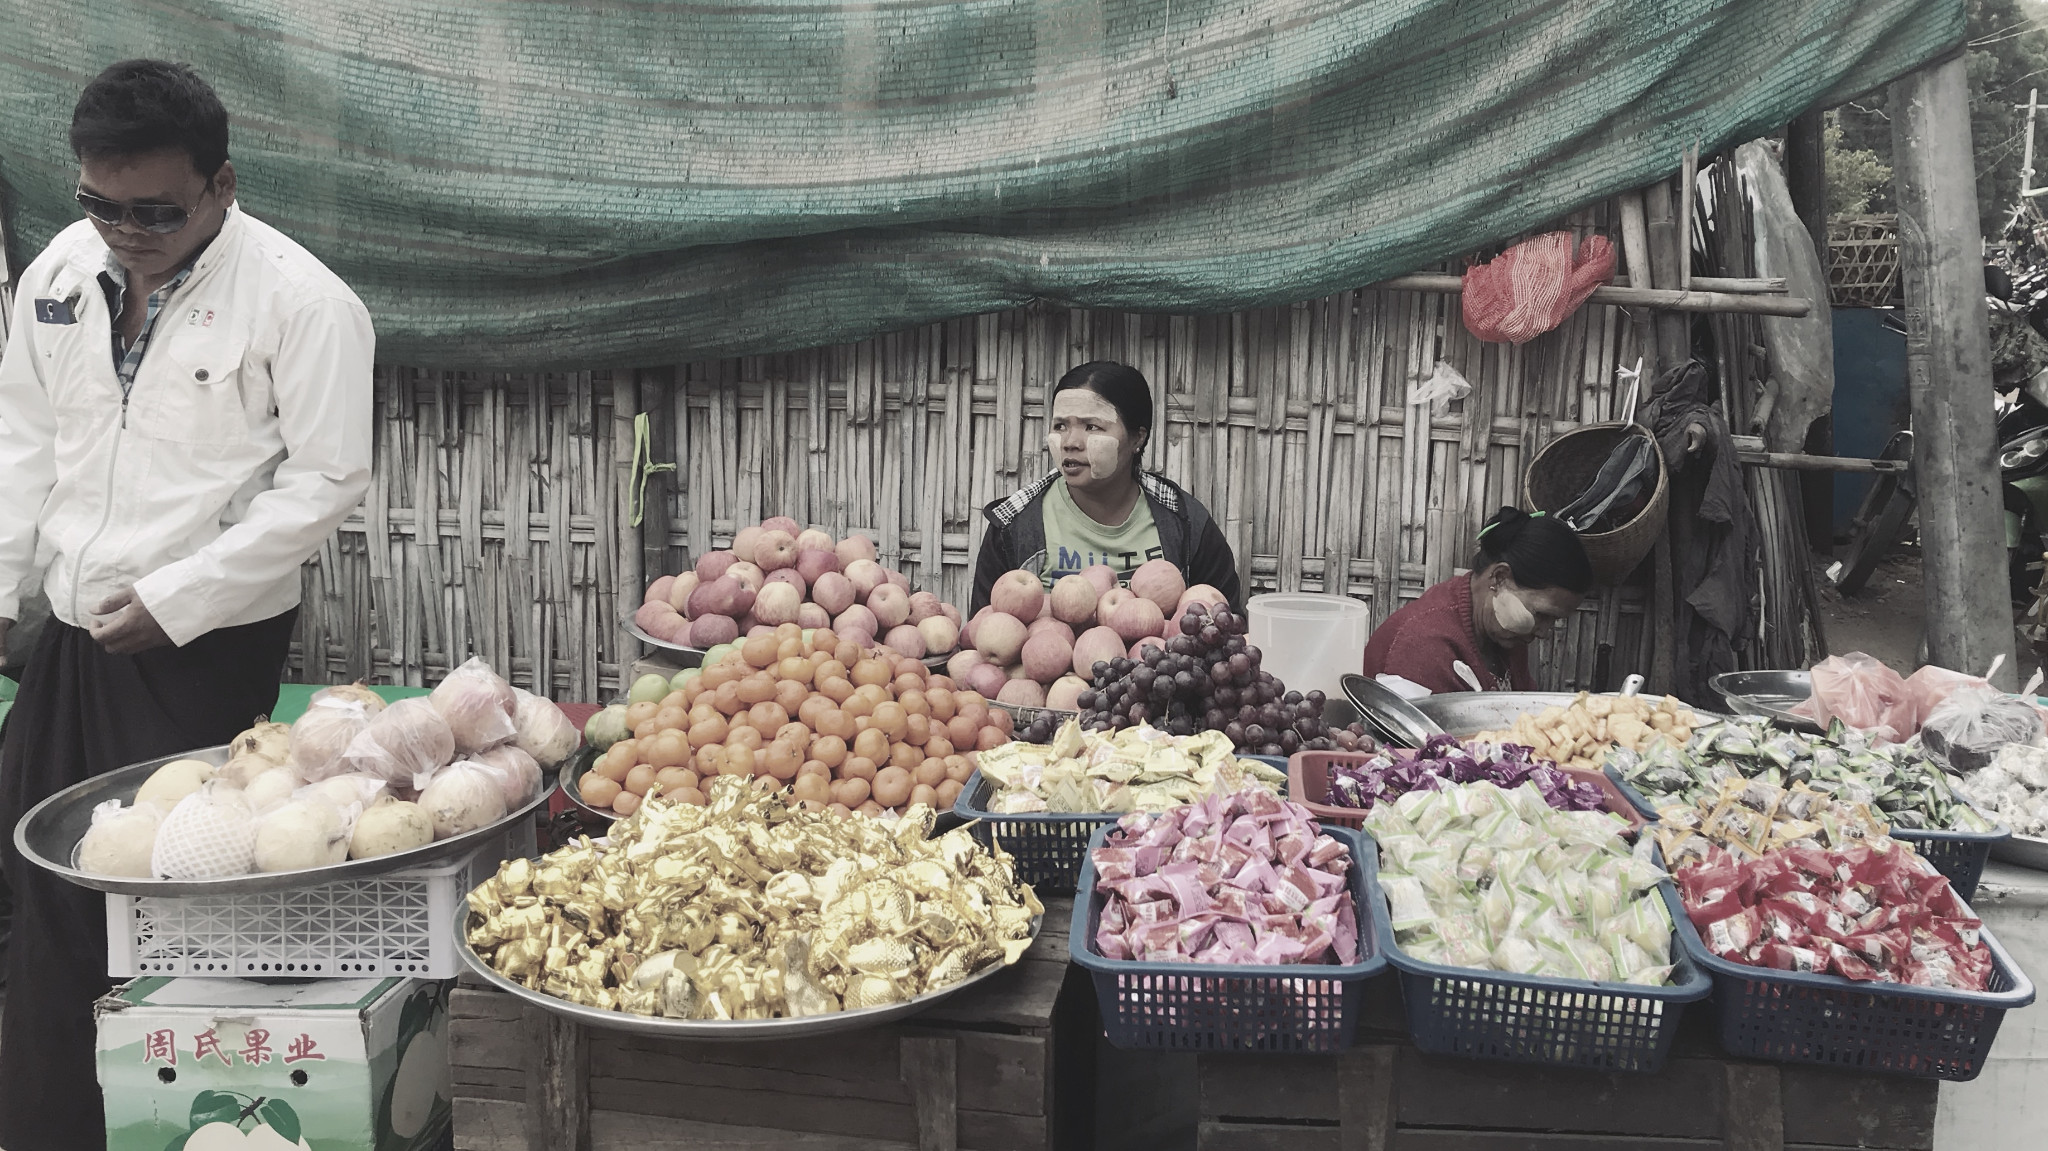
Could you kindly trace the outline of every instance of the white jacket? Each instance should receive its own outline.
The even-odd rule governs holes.
[[[300,245],[236,207],[161,314],[126,402],[112,361],[109,307],[99,281],[109,251],[88,220],[67,228],[30,266],[19,284],[12,334],[0,359],[0,619],[15,616],[20,590],[33,570],[44,569],[54,615],[82,627],[104,598],[130,585],[172,640],[181,646],[211,630],[277,616],[300,601],[300,567],[359,502],[371,476],[373,330],[366,309],[346,285]]]

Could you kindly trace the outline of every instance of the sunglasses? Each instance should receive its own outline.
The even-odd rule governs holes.
[[[90,218],[109,227],[118,227],[126,220],[132,218],[137,227],[152,234],[166,235],[178,232],[189,223],[193,211],[177,204],[148,202],[124,203],[104,198],[85,191],[81,188],[75,192],[75,199]],[[214,187],[210,179],[201,199]]]

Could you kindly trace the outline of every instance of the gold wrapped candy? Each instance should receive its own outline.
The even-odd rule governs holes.
[[[469,894],[468,942],[496,972],[527,987],[581,1005],[659,1017],[706,1020],[793,1018],[895,1003],[954,984],[995,964],[1014,964],[1031,945],[1033,922],[1044,910],[1029,886],[1017,883],[1008,854],[982,848],[962,829],[931,840],[932,812],[916,806],[894,823],[801,811],[735,777],[713,779],[705,807],[671,803],[657,795],[613,826],[606,846],[582,839],[537,861],[513,860]]]

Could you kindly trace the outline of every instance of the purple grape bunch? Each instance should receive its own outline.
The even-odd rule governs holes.
[[[1223,731],[1240,753],[1279,756],[1302,750],[1372,750],[1374,745],[1361,724],[1333,730],[1322,719],[1326,698],[1322,691],[1295,692],[1260,667],[1261,651],[1246,641],[1247,619],[1229,608],[1190,603],[1179,620],[1180,635],[1143,648],[1139,660],[1125,657],[1095,663],[1091,686],[1079,694],[1080,722],[1087,731],[1114,731],[1146,723],[1178,737],[1206,730]],[[1048,742],[1058,727],[1054,717],[1044,715],[1027,727],[1022,738],[1028,742]]]

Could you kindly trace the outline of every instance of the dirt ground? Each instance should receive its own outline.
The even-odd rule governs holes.
[[[1826,561],[1816,562],[1815,581],[1820,593],[1827,644],[1832,655],[1860,651],[1876,657],[1903,674],[1909,674],[1921,664],[1925,607],[1920,551],[1917,544],[1904,544],[1883,560],[1863,590],[1851,598],[1839,595],[1825,576]],[[2027,641],[2016,634],[2017,684],[2024,684],[2041,662],[2030,650]],[[2002,556],[1996,573],[2003,575]],[[1984,669],[1955,669],[1981,673]]]

